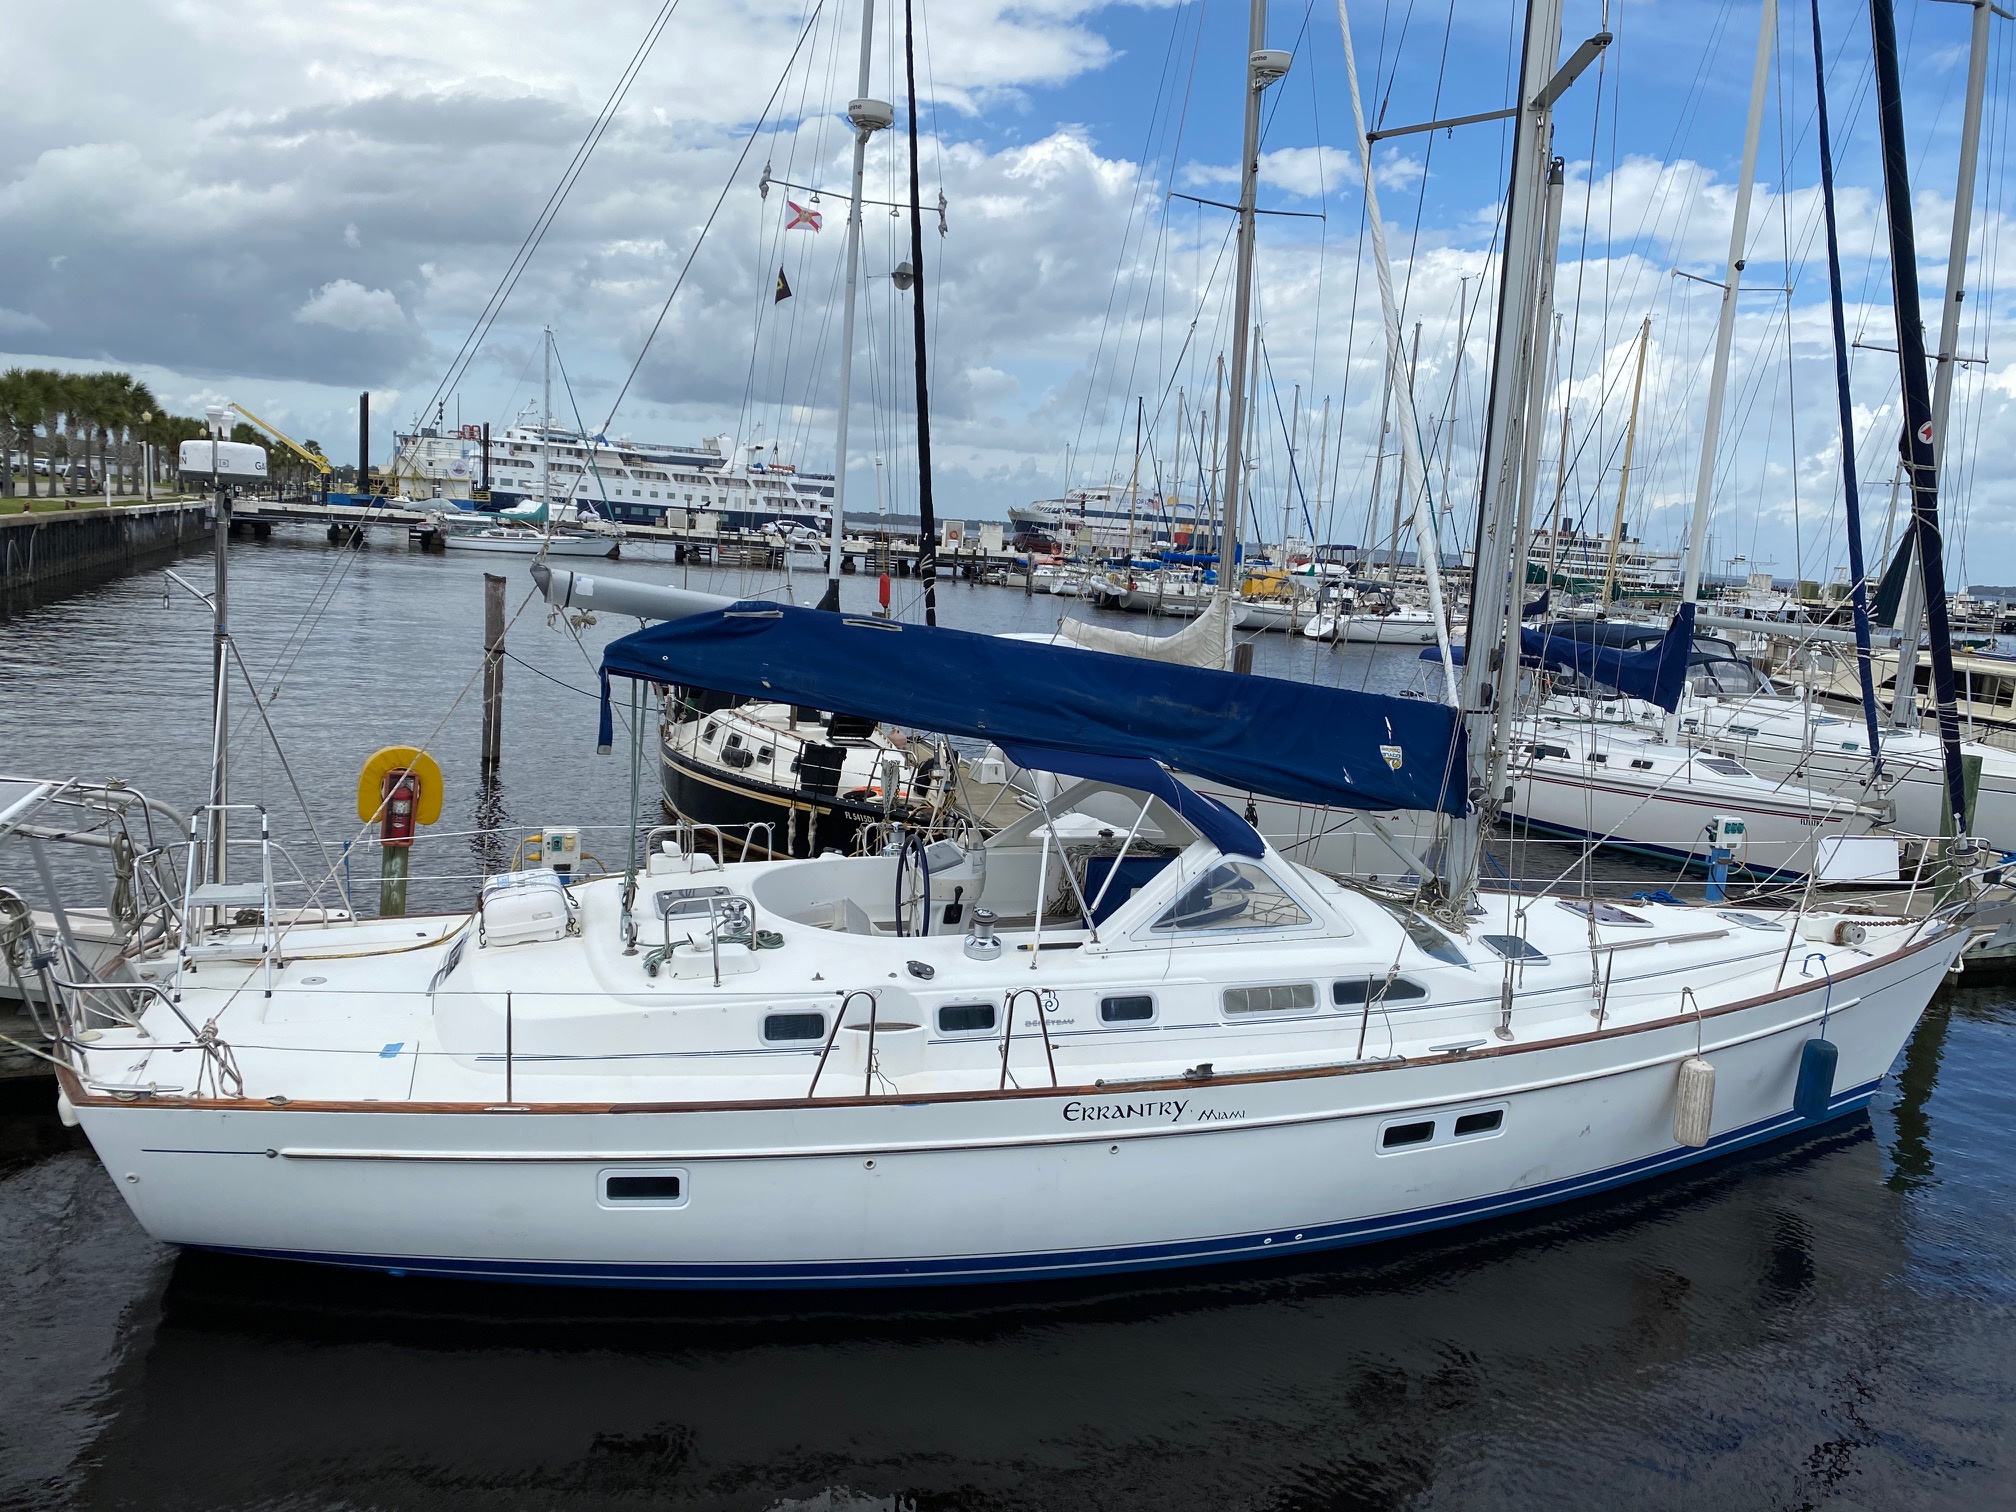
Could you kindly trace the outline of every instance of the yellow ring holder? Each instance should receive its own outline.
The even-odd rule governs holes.
[[[381,749],[369,757],[358,775],[357,810],[360,821],[369,822],[377,818],[384,801],[383,789],[386,778],[410,769],[419,784],[415,816],[419,825],[431,825],[440,819],[444,799],[445,783],[439,767],[433,758],[416,747],[393,746]]]

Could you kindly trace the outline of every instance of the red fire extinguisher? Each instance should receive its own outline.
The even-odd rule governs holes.
[[[418,784],[412,772],[387,774],[384,780],[381,825],[381,844],[385,846],[411,847],[415,838]]]

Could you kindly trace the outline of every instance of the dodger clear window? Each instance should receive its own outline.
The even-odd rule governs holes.
[[[1152,926],[1155,931],[1178,932],[1253,930],[1309,925],[1309,915],[1262,869],[1242,861],[1216,864],[1191,884]]]

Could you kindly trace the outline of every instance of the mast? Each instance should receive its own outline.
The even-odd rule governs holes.
[[[1738,188],[1734,210],[1726,275],[1722,292],[1689,537],[1683,567],[1682,604],[1698,603],[1703,561],[1733,338],[1737,296],[1741,281],[1765,96],[1777,22],[1777,0],[1763,0]],[[1664,719],[1664,739],[1670,742],[1678,737],[1680,716],[1677,705]]]
[[[542,433],[541,460],[542,505],[548,530],[552,529],[551,502],[551,430],[553,422],[552,409],[552,331],[550,325],[543,330],[544,373],[541,424]]]
[[[905,0],[905,27],[904,42],[908,112],[911,255],[915,389],[919,470],[919,575],[922,580],[925,624],[936,626],[936,525],[933,501],[928,398],[927,342],[918,148],[918,114],[916,93],[913,0]]]
[[[1624,521],[1629,479],[1633,463],[1636,430],[1649,340],[1651,318],[1648,314],[1642,325],[1616,507],[1610,539],[1599,609],[1603,613],[1612,601]]]
[[[1224,472],[1219,594],[1228,600],[1237,593],[1242,489],[1246,482],[1244,466],[1253,265],[1256,245],[1256,197],[1262,94],[1288,72],[1293,57],[1288,51],[1265,49],[1267,0],[1249,0],[1249,36],[1238,207],[1235,286],[1232,319],[1233,342],[1229,380],[1230,404]],[[1232,631],[1228,604],[1224,649],[1225,665],[1230,663]]]
[[[1400,578],[1398,558],[1402,524],[1402,513],[1408,481],[1408,469],[1403,464],[1396,479],[1392,529],[1389,551],[1389,580],[1394,597],[1397,601]],[[1418,320],[1414,326],[1406,378],[1406,389],[1409,396],[1413,394],[1418,367],[1419,349],[1423,323]],[[1400,442],[1404,450],[1408,442],[1404,436]],[[1403,414],[1411,415],[1411,410],[1403,406]]]
[[[1945,442],[1965,284],[1988,53],[1991,0],[1966,0],[1974,6],[1948,268],[1931,405],[1932,451],[1935,465],[1944,470]],[[1917,576],[1907,573],[1895,624],[1901,635],[1892,703],[1892,726],[1909,729],[1917,725],[1916,670],[1920,629],[1925,610]]]
[[[1857,655],[1857,665],[1874,778],[1882,778],[1882,764],[1878,709],[1874,685],[1865,563],[1861,527],[1854,424],[1838,235],[1819,0],[1811,0],[1816,86],[1817,133],[1823,197],[1837,396],[1839,406],[1846,537],[1850,574],[1850,591]]]
[[[228,834],[229,768],[228,659],[230,640],[228,617],[228,548],[231,520],[229,495],[221,476],[219,453],[229,409],[221,405],[207,407],[206,416],[211,437],[212,478],[216,489],[213,518],[214,583],[213,596],[213,739],[210,842],[210,880],[220,884],[228,882]]]
[[[1554,156],[1547,161],[1540,251],[1526,360],[1525,418],[1519,432],[1518,477],[1502,641],[1493,639],[1500,648],[1496,671],[1497,685],[1494,702],[1502,720],[1510,720],[1518,687],[1526,582],[1530,559],[1540,443],[1549,386],[1550,362],[1540,354],[1540,343],[1553,321],[1553,297],[1566,169],[1562,159]],[[1487,792],[1505,792],[1512,742],[1501,734],[1493,749]]]
[[[848,106],[848,118],[854,129],[851,195],[847,220],[845,276],[836,437],[836,465],[831,515],[827,585],[818,608],[838,611],[844,533],[852,370],[855,342],[856,313],[866,149],[874,132],[893,124],[893,109],[885,102],[869,98],[874,0],[863,0],[857,94]]]
[[[1906,424],[1905,444],[1912,499],[1912,529],[1916,544],[1929,635],[1932,676],[1954,837],[1966,834],[1965,776],[1961,757],[1937,499],[1937,464],[1917,276],[1917,265],[1892,0],[1871,0],[1871,19],[1899,356]],[[1899,692],[1908,691],[1900,656]]]
[[[1553,103],[1609,39],[1591,39],[1557,72],[1555,66],[1561,39],[1561,0],[1529,0],[1524,31],[1514,142],[1507,194],[1506,233],[1488,404],[1478,526],[1474,544],[1471,606],[1465,643],[1476,652],[1467,656],[1458,695],[1468,748],[1468,812],[1453,823],[1443,870],[1451,898],[1460,902],[1475,889],[1481,863],[1483,827],[1494,818],[1503,792],[1490,786],[1497,748],[1511,738],[1491,663],[1516,643],[1517,620],[1509,621],[1511,562],[1520,545],[1515,536],[1522,418],[1535,337],[1533,293],[1543,246],[1544,184],[1551,160]]]

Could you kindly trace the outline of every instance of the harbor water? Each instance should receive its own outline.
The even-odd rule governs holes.
[[[2016,1507],[2016,1162],[2016,992],[1959,985],[1938,996],[1869,1112],[1806,1141],[1514,1225],[1274,1267],[1048,1289],[764,1298],[519,1290],[180,1255],[145,1238],[85,1143],[57,1121],[46,1082],[0,1088],[0,1512],[32,1508],[1230,1509]],[[437,557],[382,543],[356,552],[277,538],[232,549],[231,622],[252,685],[235,688],[233,799],[264,803],[310,891],[346,880],[368,909],[378,862],[355,817],[356,770],[381,745],[425,744],[447,772],[448,803],[413,862],[414,909],[465,905],[482,870],[509,863],[520,828],[578,823],[585,851],[618,865],[629,835],[630,762],[595,756],[595,660],[633,621],[549,616],[518,558]],[[0,620],[0,772],[121,778],[185,810],[207,780],[211,643],[205,607],[156,569],[90,586]],[[1417,685],[1416,655],[1260,639],[1256,670],[1389,691]],[[504,761],[495,783],[478,782],[484,570],[508,575]],[[1066,600],[946,583],[940,620],[985,631],[1049,629]],[[599,571],[726,592],[774,591],[778,580],[630,560]],[[847,608],[874,603],[873,577],[845,580]],[[191,556],[173,570],[207,589],[208,563]],[[895,582],[899,611],[919,585]]]

